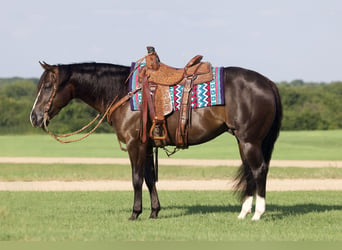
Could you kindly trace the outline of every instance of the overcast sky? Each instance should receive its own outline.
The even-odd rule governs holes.
[[[143,0],[82,0],[78,1],[68,0],[49,1],[45,0],[0,0],[0,77],[38,77],[43,73],[37,61],[43,60],[51,64],[62,64],[94,61],[127,65],[146,54],[146,45],[154,45],[162,61],[172,66],[183,67],[195,54],[202,54],[205,61],[209,61],[216,66],[239,66],[255,70],[278,82],[299,79],[306,81],[323,81],[328,82],[342,79],[342,1],[338,0],[209,0],[157,0],[153,1]]]

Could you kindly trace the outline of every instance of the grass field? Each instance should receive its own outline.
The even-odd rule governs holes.
[[[88,180],[131,180],[131,167],[127,165],[98,165],[74,164],[0,164],[0,181],[14,181],[57,180],[69,181]],[[238,167],[228,167],[224,166],[214,167],[176,166],[159,166],[159,176],[160,180],[170,179],[181,180],[191,179],[196,180],[221,179],[231,179],[235,177]],[[268,177],[280,179],[287,178],[320,178],[337,179],[342,178],[342,169],[332,167],[314,168],[281,167],[273,168],[271,166]]]
[[[149,220],[149,207],[148,194],[144,192],[144,211],[139,220],[134,222],[128,221],[131,211],[131,192],[0,192],[0,240],[51,241],[117,240],[124,241],[138,240],[142,241],[169,240],[181,241],[185,240],[234,241],[303,241],[307,240],[324,241],[336,241],[342,239],[342,197],[340,192],[268,192],[268,199],[267,212],[261,221],[256,223],[251,221],[251,216],[242,222],[236,218],[240,209],[240,205],[235,198],[232,192],[214,191],[161,191],[160,195],[163,209],[160,213],[160,218],[156,220]]]
[[[115,134],[95,134],[80,142],[68,144],[60,144],[47,135],[0,136],[0,156],[24,156],[77,157],[127,157],[127,153],[120,150]],[[275,146],[273,159],[290,160],[342,160],[342,130],[329,130],[327,131],[285,131],[280,133],[280,137]],[[234,137],[228,134],[224,134],[214,140],[204,144],[190,147],[188,150],[181,150],[171,158],[221,159],[240,159],[238,148]],[[162,152],[160,152],[160,157],[168,157]]]
[[[127,153],[120,150],[114,134],[95,134],[83,141],[70,144],[61,144],[46,135],[4,136],[0,136],[0,156],[35,156],[68,157],[72,156],[83,157],[127,157]],[[122,179],[127,180],[131,179],[130,167],[118,165],[85,165],[75,164],[71,165],[55,164],[0,164],[0,180],[14,181],[19,180],[73,180]],[[314,131],[282,132],[276,145],[273,159],[320,160],[342,160],[342,129],[332,131]],[[227,134],[205,144],[192,147],[188,150],[183,150],[177,153],[173,158],[224,159],[239,159],[238,149],[234,137]],[[171,167],[161,166],[159,172],[161,179],[225,179],[234,177],[237,169],[236,167],[216,167],[212,168],[175,166]],[[342,170],[337,168],[319,168],[315,169],[307,168],[270,168],[269,178],[342,178]],[[160,156],[166,157],[161,151]]]
[[[135,222],[128,221],[131,211],[133,197],[131,191],[97,192],[9,192],[1,191],[0,196],[0,241],[99,241],[108,240],[131,241],[235,241],[340,241],[342,237],[342,196],[340,191],[320,191],[268,192],[266,213],[262,220],[256,223],[249,220],[240,221],[236,219],[241,207],[240,203],[231,191],[159,191],[162,209],[158,220],[148,220],[150,209],[148,192],[144,192],[144,211],[139,220]],[[61,144],[46,135],[0,136],[0,156],[91,157],[127,157],[127,153],[120,151],[115,134],[96,134],[81,142],[70,144]],[[131,180],[130,166],[119,165],[55,164],[0,164],[0,181],[29,180],[109,180],[114,179]],[[282,132],[275,148],[273,159],[304,160],[342,160],[342,130],[334,131]],[[215,140],[177,153],[173,158],[224,159],[240,159],[234,136],[223,135]],[[159,179],[228,179],[234,177],[237,167],[231,167],[159,166]],[[342,178],[342,168],[287,168],[270,168],[269,178]],[[161,152],[161,157],[167,157]]]

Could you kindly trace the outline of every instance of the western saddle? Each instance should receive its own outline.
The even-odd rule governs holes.
[[[170,87],[179,84],[183,85],[182,96],[180,106],[180,112],[178,126],[175,140],[177,148],[188,148],[187,132],[190,124],[191,110],[191,91],[194,85],[210,81],[213,79],[212,68],[210,63],[206,62],[201,62],[202,56],[198,55],[191,59],[187,65],[183,68],[176,68],[168,66],[160,61],[154,47],[147,47],[148,54],[145,57],[146,64],[141,69],[138,76],[138,80],[142,85],[142,141],[146,143],[147,137],[147,131],[148,113],[152,122],[149,132],[149,136],[154,140],[157,147],[164,147],[163,140],[167,139],[168,134],[165,123],[165,116],[171,113],[173,109],[170,94]]]

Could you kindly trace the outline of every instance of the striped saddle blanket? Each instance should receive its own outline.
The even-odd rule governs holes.
[[[224,105],[223,72],[223,67],[213,67],[213,79],[212,81],[194,85],[191,95],[191,106],[193,109],[218,105]],[[170,86],[170,96],[174,112],[180,109],[183,87],[182,85],[176,85],[174,86]],[[138,81],[138,75],[141,67],[145,65],[141,64],[139,68],[135,68],[136,63],[132,63],[131,70],[135,70],[129,80],[129,86],[131,92],[141,85]],[[137,111],[141,110],[142,95],[141,91],[136,92],[130,100],[131,110],[133,111]]]

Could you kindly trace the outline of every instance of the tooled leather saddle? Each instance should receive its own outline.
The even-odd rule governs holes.
[[[211,81],[213,77],[211,64],[207,62],[201,62],[202,56],[198,55],[191,59],[187,65],[183,68],[176,68],[168,66],[160,61],[154,47],[147,47],[148,54],[145,57],[146,63],[140,71],[138,78],[142,85],[142,133],[141,138],[143,143],[147,141],[147,133],[148,113],[152,123],[148,136],[154,140],[157,147],[162,147],[168,136],[165,121],[165,116],[171,113],[173,109],[170,94],[170,86],[182,84],[183,87],[178,125],[175,141],[177,148],[188,148],[188,128],[190,123],[191,113],[191,90],[195,84]]]

